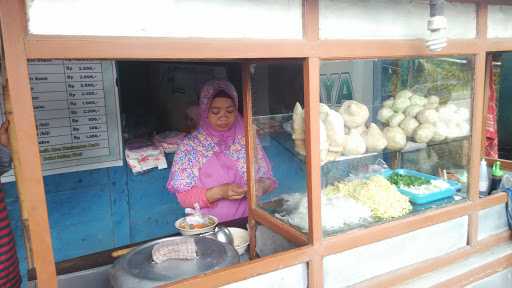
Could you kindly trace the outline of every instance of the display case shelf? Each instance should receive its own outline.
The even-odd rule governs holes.
[[[412,211],[408,214],[400,217],[384,220],[377,220],[364,222],[356,224],[347,224],[336,229],[324,229],[323,232],[324,236],[330,236],[356,229],[364,229],[386,223],[405,218],[422,213],[423,211],[451,206],[457,204],[467,201],[467,195],[465,191],[460,191],[451,197],[440,199],[439,200],[424,204],[417,204],[411,203],[412,207]],[[299,227],[292,224],[281,219],[276,215],[289,213],[283,210],[285,200],[282,198],[276,198],[274,200],[259,204],[261,209],[268,213],[267,215],[272,215],[287,225],[291,226],[295,235],[301,231]],[[307,231],[303,231],[302,233],[307,233]]]
[[[417,143],[412,141],[408,141],[405,148],[399,151],[394,151],[385,149],[382,152],[368,153],[352,156],[341,156],[334,160],[331,160],[321,164],[325,165],[331,162],[337,162],[380,155],[394,153],[406,153],[413,152],[441,145],[444,145],[456,142],[464,141],[470,139],[469,135],[466,136],[456,137],[433,143],[423,144],[425,143]],[[284,131],[273,132],[260,135],[260,137],[266,136],[271,137],[280,144],[284,147],[297,158],[305,162],[305,156],[295,151],[294,142],[291,136],[288,132],[283,130]]]

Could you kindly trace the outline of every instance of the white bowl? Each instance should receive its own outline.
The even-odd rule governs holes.
[[[240,255],[244,254],[249,244],[249,234],[247,230],[239,228],[231,227],[228,228],[231,233],[233,237],[233,245],[235,249],[236,249],[239,255]]]
[[[218,219],[215,217],[210,215],[208,216],[209,222],[212,222],[212,224],[206,227],[197,229],[189,229],[181,227],[180,226],[181,223],[185,221],[185,217],[178,219],[175,223],[175,227],[179,230],[182,235],[187,236],[201,234],[213,231],[215,227],[218,223]]]

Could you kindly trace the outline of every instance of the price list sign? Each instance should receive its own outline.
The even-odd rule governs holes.
[[[29,64],[29,72],[34,112],[35,113],[40,153],[46,175],[67,172],[122,165],[118,98],[115,83],[115,67],[113,61],[77,60],[31,60]]]

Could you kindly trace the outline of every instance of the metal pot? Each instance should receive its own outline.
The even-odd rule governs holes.
[[[198,259],[189,260],[179,260],[171,259],[159,264],[153,263],[152,258],[152,249],[157,244],[168,240],[172,238],[166,238],[150,242],[146,244],[136,248],[120,258],[112,265],[110,277],[111,283],[114,288],[140,288],[153,287],[172,282],[235,264],[239,262],[239,256],[233,246],[208,237],[196,237],[195,241],[197,248]]]

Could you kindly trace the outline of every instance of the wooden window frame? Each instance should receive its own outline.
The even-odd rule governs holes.
[[[250,131],[251,108],[250,77],[249,64],[252,59],[281,59],[298,58],[304,61],[304,87],[306,138],[307,155],[306,159],[307,173],[309,234],[305,236],[276,220],[255,205],[253,180],[249,186],[249,226],[253,243],[256,222],[263,223],[296,243],[305,244],[302,247],[190,278],[161,287],[216,287],[302,263],[308,263],[308,280],[311,287],[323,287],[323,257],[464,216],[469,216],[468,246],[452,253],[403,268],[396,272],[376,277],[382,283],[372,279],[365,281],[368,287],[384,283],[397,283],[433,270],[490,247],[510,240],[510,231],[481,240],[477,239],[479,211],[506,202],[506,196],[502,193],[479,200],[477,181],[469,181],[469,201],[363,230],[357,230],[323,239],[321,226],[319,136],[319,77],[320,61],[330,59],[352,59],[455,55],[471,55],[475,58],[471,148],[471,155],[482,155],[482,131],[484,108],[487,52],[512,50],[512,39],[487,39],[487,9],[489,4],[511,4],[505,0],[458,0],[454,2],[476,3],[477,7],[477,37],[473,39],[450,40],[448,46],[440,52],[433,53],[427,50],[423,40],[319,40],[319,0],[303,0],[303,40],[199,39],[124,37],[48,36],[28,34],[25,0],[0,0],[0,21],[4,49],[7,85],[5,97],[7,117],[11,122],[10,134],[12,143],[13,157],[23,221],[29,244],[29,264],[35,266],[38,284],[42,287],[58,287],[53,255],[39,151],[27,69],[27,59],[188,59],[192,60],[213,59],[238,59],[244,62],[242,74],[246,132]],[[250,181],[254,166],[253,159],[252,133],[248,133],[248,176]],[[469,179],[479,179],[479,157],[470,157]],[[250,255],[256,255],[253,246]],[[503,261],[497,261],[497,265],[503,265]]]

